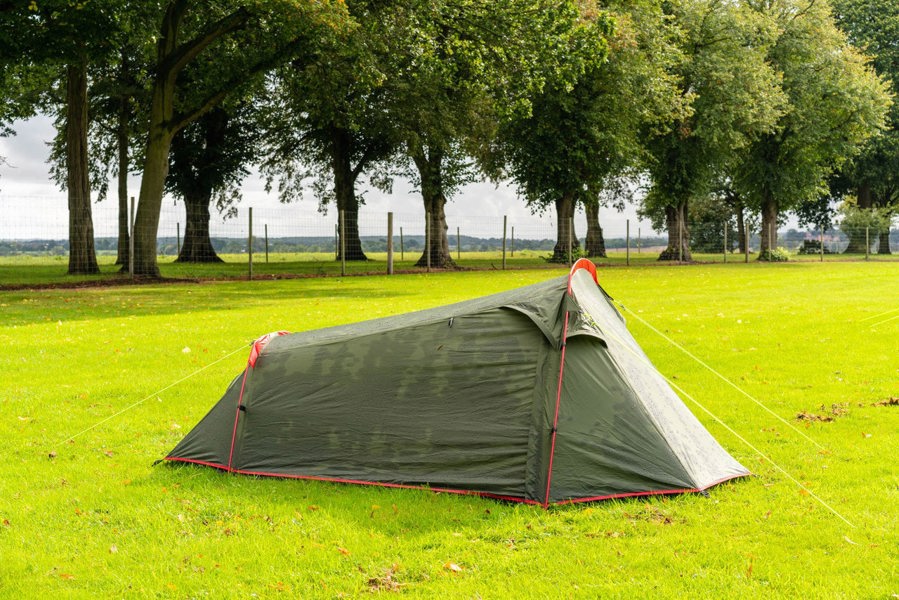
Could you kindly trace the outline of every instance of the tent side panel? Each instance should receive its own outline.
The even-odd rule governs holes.
[[[246,412],[241,415],[241,438],[234,464],[238,470],[290,476],[307,476],[386,483],[417,484],[526,498],[525,485],[537,368],[547,340],[527,317],[509,309],[494,309],[477,314],[456,316],[445,321],[262,356],[248,382],[244,400]]]
[[[749,471],[728,454],[690,411],[653,365],[627,329],[618,312],[592,282],[578,287],[578,301],[581,307],[601,329],[606,340],[609,353],[626,381],[669,446],[690,476],[690,488],[703,489],[723,480],[748,475]]]
[[[551,444],[551,430],[553,422],[560,362],[560,350],[544,343],[543,351],[540,356],[537,369],[537,378],[533,389],[531,434],[529,440],[528,461],[526,479],[526,487],[529,498],[536,499],[541,503],[544,501],[546,488]]]
[[[166,460],[182,460],[226,468],[228,463],[235,413],[237,407],[243,375],[242,371],[231,383],[223,396],[210,411],[167,456]]]
[[[567,352],[551,491],[551,501],[556,502],[578,498],[693,488],[689,475],[683,468],[610,358],[604,344],[592,337],[580,336],[568,340]]]

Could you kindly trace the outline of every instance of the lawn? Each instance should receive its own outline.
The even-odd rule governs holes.
[[[298,331],[420,309],[534,283],[566,272],[548,269],[104,287],[0,292],[0,436],[5,467],[0,486],[0,596],[17,598],[94,597],[341,597],[396,593],[428,598],[763,597],[894,598],[899,592],[899,407],[888,403],[899,394],[899,274],[897,263],[806,262],[769,265],[744,264],[599,269],[600,282],[627,311],[630,329],[662,373],[704,407],[685,400],[714,436],[757,476],[711,488],[709,497],[690,495],[541,508],[445,494],[227,475],[211,469],[154,464],[204,415],[245,363],[249,341],[277,328]],[[652,331],[651,324],[775,413],[776,417]]]
[[[101,274],[90,276],[67,277],[68,256],[20,255],[0,256],[0,289],[33,285],[45,286],[63,284],[68,285],[103,282],[118,283],[127,282],[128,276],[119,273],[120,267],[115,265],[115,256],[108,254],[97,256]],[[286,277],[315,277],[327,275],[340,275],[344,270],[350,275],[387,273],[387,255],[383,252],[368,252],[369,261],[341,263],[334,260],[333,253],[271,253],[267,259],[261,252],[253,255],[253,278],[268,279]],[[161,274],[164,278],[187,279],[247,279],[249,275],[248,254],[222,254],[223,263],[195,264],[174,263],[175,256],[158,256],[158,262]],[[670,264],[656,261],[662,248],[631,249],[630,253],[623,249],[610,249],[606,257],[596,261],[604,266],[665,266]],[[464,270],[503,270],[503,257],[500,251],[452,253],[453,260]],[[505,265],[507,270],[558,268],[547,262],[550,251],[525,250],[506,253]],[[427,268],[414,266],[421,253],[406,252],[403,256],[397,251],[394,263],[396,272],[410,273],[427,272]],[[865,255],[828,254],[823,257],[826,262],[865,262]],[[706,264],[725,262],[724,254],[693,253],[695,262]],[[789,259],[794,262],[821,262],[821,256],[792,254]],[[896,262],[897,254],[881,255],[871,254],[868,262]],[[735,253],[726,256],[726,262],[736,264],[744,263],[746,255]],[[752,253],[748,260],[756,263],[757,253]]]

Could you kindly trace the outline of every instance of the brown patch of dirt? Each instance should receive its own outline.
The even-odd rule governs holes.
[[[397,581],[395,577],[399,565],[394,564],[389,568],[380,576],[368,578],[367,584],[370,592],[379,592],[383,591],[392,592],[400,592],[404,584]]]

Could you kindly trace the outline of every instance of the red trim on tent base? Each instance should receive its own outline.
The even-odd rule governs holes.
[[[391,488],[422,490],[443,493],[477,496],[512,502],[537,505],[542,504],[536,501],[524,498],[471,490],[465,490],[409,484],[404,484],[380,482],[319,476],[299,475],[237,469],[223,465],[199,460],[173,457],[165,457],[163,461],[176,462],[182,462],[211,467],[228,472],[246,475],[318,481],[337,483],[373,486]]]
[[[751,474],[746,474],[734,475],[723,478],[700,488],[688,488],[634,492],[622,493],[589,497],[564,500],[555,503],[555,505],[562,505],[578,503],[617,499],[662,495],[670,495],[692,493],[700,493],[710,488],[730,480],[749,476]]]
[[[448,493],[489,498],[504,501],[540,506],[546,509],[550,504],[533,500],[524,498],[477,491],[425,486],[421,485],[378,482],[330,477],[286,474],[236,469],[231,468],[225,465],[200,460],[174,457],[165,457],[163,461],[174,462],[181,462],[210,467],[232,473],[247,475],[328,482],[335,483],[362,485],[400,489],[408,489],[430,491],[437,493]],[[730,480],[749,476],[749,473],[725,477],[701,488],[689,488],[631,492],[564,500],[552,503],[550,505],[559,506],[578,503],[646,496],[682,494],[687,493],[698,493],[714,486]]]

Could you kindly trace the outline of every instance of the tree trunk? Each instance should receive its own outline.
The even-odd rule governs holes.
[[[878,238],[879,243],[878,248],[878,254],[884,255],[888,255],[892,253],[890,247],[890,230],[888,226],[887,228],[881,231]]]
[[[160,277],[157,261],[157,238],[164,187],[169,165],[169,155],[173,134],[162,125],[152,127],[146,148],[139,200],[134,229],[134,274],[140,276]]]
[[[880,231],[878,237],[878,248],[877,253],[883,255],[888,255],[892,253],[890,247],[890,228],[892,218],[890,218],[885,229]],[[885,208],[889,207],[891,200],[894,195],[891,189],[882,193],[877,200],[876,204],[878,207]]]
[[[118,236],[116,265],[128,265],[129,259],[129,211],[127,178],[129,171],[129,160],[128,156],[129,144],[129,121],[130,113],[128,96],[123,96],[120,100],[117,131],[118,159],[117,187],[118,193]]]
[[[746,251],[746,231],[744,215],[744,208],[741,203],[735,208],[735,212],[737,221],[737,231],[739,252],[744,255]]]
[[[411,154],[419,173],[421,180],[421,191],[425,210],[430,219],[425,221],[429,236],[428,244],[416,265],[420,267],[428,265],[428,256],[430,256],[430,266],[436,268],[452,268],[456,267],[450,252],[448,237],[448,227],[445,214],[445,206],[447,201],[443,187],[442,171],[443,163],[443,151],[432,149],[428,152],[423,148],[416,148]]]
[[[349,131],[339,127],[331,127],[331,151],[335,193],[338,211],[344,211],[344,224],[346,240],[338,245],[337,259],[341,260],[341,252],[344,245],[346,250],[346,261],[364,261],[369,260],[363,250],[359,230],[359,206],[358,199],[355,194],[355,183],[357,175],[352,166],[352,139]]]
[[[573,193],[565,193],[559,198],[555,202],[557,222],[557,241],[553,249],[553,254],[549,262],[560,263],[567,263],[576,257],[569,257],[569,238],[571,242],[572,254],[580,248],[579,241],[574,228],[573,218],[575,211],[575,202]]]
[[[599,204],[595,202],[590,202],[585,205],[585,209],[587,220],[587,230],[585,242],[585,246],[586,256],[592,258],[600,257],[604,258],[607,256],[603,233],[599,220]]]
[[[850,254],[866,254],[866,231],[861,229],[844,232],[849,239],[849,243],[843,253]],[[869,209],[873,207],[871,186],[867,183],[863,183],[858,187],[857,194],[857,206],[861,209]]]
[[[211,242],[209,225],[210,221],[210,207],[212,196],[212,191],[208,189],[205,193],[185,195],[184,199],[186,210],[186,221],[184,238],[181,250],[175,262],[199,263],[224,262],[217,254]]]
[[[777,230],[778,204],[775,198],[771,194],[766,192],[763,198],[761,209],[761,215],[762,219],[760,237],[760,251],[758,260],[762,261],[766,261],[770,260],[769,253],[777,248]]]
[[[681,260],[687,262],[692,260],[689,242],[689,230],[686,216],[688,208],[687,202],[683,202],[679,205],[669,205],[665,208],[668,237],[668,244],[666,248],[659,256],[658,261],[674,261]]]
[[[100,272],[96,258],[91,208],[90,188],[88,166],[88,127],[87,64],[83,63],[67,66],[66,79],[66,152],[67,186],[69,217],[69,258],[68,273],[73,275],[96,274]]]

